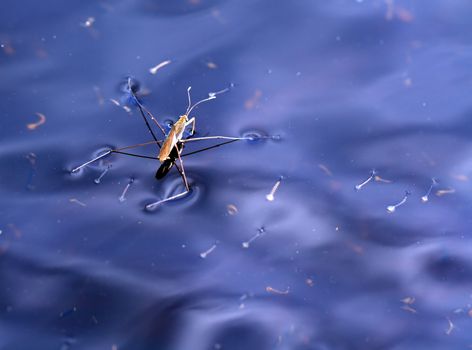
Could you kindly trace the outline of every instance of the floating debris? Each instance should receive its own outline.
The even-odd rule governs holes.
[[[129,114],[131,114],[131,108],[125,105],[121,105],[120,102],[115,99],[110,98],[110,101],[118,107],[120,107],[124,110]]]
[[[371,181],[372,181],[377,173],[375,169],[373,169],[368,179],[367,179],[363,182],[362,183],[355,186],[355,188],[358,192],[360,190]]]
[[[217,244],[213,244],[209,249],[201,253],[200,252],[200,256],[203,260],[204,259],[215,250],[217,246],[215,245]]]
[[[410,305],[414,303],[417,300],[413,297],[405,297],[405,298],[401,300],[404,304],[410,304]]]
[[[126,199],[126,197],[125,197],[129,189],[134,182],[135,179],[132,177],[127,184],[120,197],[119,196],[119,201],[122,202],[124,202]]]
[[[390,180],[384,179],[377,175],[375,176],[374,177],[374,181],[378,182],[387,183],[392,183],[392,181]]]
[[[15,50],[9,41],[5,41],[7,42],[3,42],[0,46],[3,50],[3,52],[7,55],[11,56],[11,55],[15,54]]]
[[[429,196],[433,188],[437,185],[438,185],[438,181],[434,178],[430,179],[432,180],[431,184],[426,194],[421,197],[422,202],[425,203],[429,200]]]
[[[110,98],[110,101],[114,104],[119,107],[121,107],[121,104],[115,99]]]
[[[227,207],[227,213],[232,216],[238,214],[238,208],[233,204],[228,204]]]
[[[81,21],[80,25],[85,28],[91,28],[95,22],[96,21],[94,17],[89,17],[82,23]]]
[[[260,237],[265,234],[265,229],[266,228],[263,227],[259,228],[257,233],[247,241],[243,242],[242,243],[242,247],[247,249],[248,247],[249,249],[250,245],[252,242]]]
[[[329,168],[323,164],[319,163],[321,164],[318,164],[318,166],[327,176],[331,176],[333,175]]]
[[[262,95],[262,93],[260,90],[256,90],[253,95],[252,97],[247,100],[246,100],[244,105],[247,110],[253,109],[256,106],[260,99]]]
[[[309,287],[313,287],[315,283],[314,284],[314,280],[310,278],[306,278],[305,282]]]
[[[107,173],[112,166],[110,163],[105,170],[102,172],[98,178],[94,179],[94,181],[96,184],[100,184],[102,179]]]
[[[211,62],[207,62],[206,64],[209,69],[217,69],[218,67],[215,63],[210,61]]]
[[[436,191],[436,196],[440,197],[445,195],[447,194],[451,194],[456,192],[456,190],[451,188],[447,189],[445,189]]]
[[[362,254],[364,253],[364,249],[361,245],[357,244],[350,242],[352,243],[348,243],[348,247],[354,252],[358,254]]]
[[[168,65],[173,61],[169,60],[166,60],[149,69],[149,72],[154,75],[162,68]]]
[[[451,318],[446,317],[446,318],[448,322],[448,327],[445,332],[447,334],[445,335],[450,335],[455,328],[455,327],[451,320],[449,319]]]
[[[281,295],[285,295],[289,294],[289,288],[288,288],[284,291],[276,289],[270,286],[267,286],[266,289],[267,292],[270,293]]]
[[[396,210],[396,208],[404,204],[407,200],[407,199],[411,194],[411,192],[409,191],[405,191],[405,195],[403,199],[398,203],[394,205],[391,205],[386,208],[388,213],[394,213]]]
[[[32,123],[27,124],[27,128],[30,130],[34,130],[45,123],[46,122],[46,118],[44,114],[38,112],[36,113],[35,113],[39,118],[38,122]]]
[[[450,176],[456,180],[460,181],[465,182],[469,181],[469,177],[467,175],[463,174],[454,174]]]
[[[413,297],[406,297],[400,301],[404,304],[402,307],[403,310],[413,313],[417,313],[417,310],[412,307],[411,304],[412,306],[415,302],[417,300]]]
[[[274,201],[275,197],[274,198],[275,193],[279,187],[281,183],[282,178],[281,176],[277,182],[276,182],[272,188],[272,189],[269,194],[266,195],[266,200],[269,201]]]
[[[75,203],[83,207],[86,207],[87,205],[79,200],[75,198],[70,198],[69,201],[71,203]]]

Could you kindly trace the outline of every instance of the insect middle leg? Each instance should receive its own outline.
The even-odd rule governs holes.
[[[188,120],[185,124],[185,127],[190,126],[188,125],[192,124],[192,129],[190,135],[193,136],[195,132],[195,119],[193,116],[192,118]]]

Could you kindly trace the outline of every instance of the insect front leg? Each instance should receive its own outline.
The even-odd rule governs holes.
[[[192,118],[188,120],[185,124],[185,127],[190,126],[188,125],[192,124],[192,129],[190,135],[193,136],[195,132],[195,119],[193,116]]]

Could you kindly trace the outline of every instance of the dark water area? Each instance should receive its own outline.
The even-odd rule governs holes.
[[[338,0],[267,1],[182,0],[61,1],[3,0],[0,9],[0,349],[116,350],[133,349],[220,350],[247,349],[395,349],[467,349],[472,347],[472,198],[471,194],[472,78],[472,3],[464,1]],[[195,101],[233,84],[231,90],[195,108],[197,137],[261,135],[267,138],[240,141],[183,158],[192,193],[145,211],[145,205],[181,192],[185,187],[175,168],[159,182],[153,177],[160,162],[112,154],[72,174],[70,170],[107,150],[153,140],[125,83],[129,76],[139,83],[138,99],[167,128],[186,110],[188,85]],[[215,141],[187,143],[185,153],[213,145]],[[153,144],[132,151],[155,157],[159,149]],[[172,61],[151,74],[150,69],[165,60]]]

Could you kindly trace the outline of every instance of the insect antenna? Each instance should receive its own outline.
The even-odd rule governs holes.
[[[191,98],[190,94],[191,86],[189,86],[187,90],[188,96],[188,101],[189,103],[186,112],[187,117],[193,109],[198,105],[204,102],[209,101],[215,99],[217,95],[224,93],[230,90],[230,88],[226,88],[216,92],[210,92],[208,95],[208,97],[197,102],[193,105],[191,105]]]

